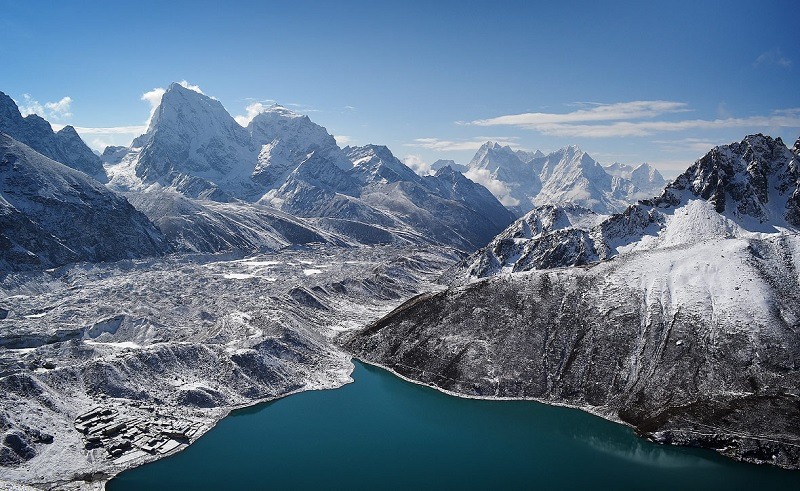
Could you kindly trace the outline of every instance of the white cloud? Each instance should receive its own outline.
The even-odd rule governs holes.
[[[652,118],[667,113],[683,112],[688,111],[687,104],[680,102],[656,100],[658,101],[635,101],[610,104],[582,103],[593,107],[586,109],[581,109],[567,113],[526,113],[511,115],[506,115],[493,118],[473,121],[469,124],[480,126],[510,125],[535,128],[544,125],[585,122],[607,121],[633,119]]]
[[[461,140],[455,141],[429,137],[430,138],[418,138],[409,143],[404,144],[405,146],[423,148],[436,151],[467,151],[479,149],[482,145],[488,141],[493,141],[504,145],[508,145],[515,149],[520,148],[516,141],[516,137],[485,137],[481,136],[466,140]]]
[[[434,174],[434,172],[429,164],[423,160],[420,156],[411,154],[407,155],[403,158],[403,163],[413,170],[419,175],[423,176],[430,175]]]
[[[771,129],[784,127],[800,128],[800,109],[796,108],[778,110],[767,116],[731,117],[719,118],[711,120],[699,119],[671,121],[662,120],[650,121],[626,121],[620,119],[633,119],[650,118],[668,113],[688,111],[684,103],[660,101],[636,101],[631,103],[612,104],[563,114],[528,113],[475,121],[471,124],[484,126],[501,125],[509,125],[533,130],[546,135],[561,137],[607,138],[648,136],[658,133],[691,130],[709,130],[739,128],[748,128],[748,131],[760,131],[769,133]],[[607,123],[589,124],[599,121],[615,121]]]
[[[155,112],[161,101],[162,97],[166,91],[166,89],[158,87],[146,92],[141,96],[141,100],[149,103],[151,108],[149,116],[146,125],[149,126],[151,120]]]
[[[334,135],[334,137],[338,146],[343,147],[350,145],[355,143],[355,139],[349,136],[345,135]]]
[[[191,83],[184,79],[185,80],[183,80],[177,83],[187,89],[188,89],[199,93],[205,95],[204,93],[198,85],[191,84]]]
[[[753,63],[754,67],[765,65],[775,65],[787,68],[792,67],[792,60],[783,55],[782,51],[778,48],[774,48],[761,54],[760,54]]]
[[[23,94],[23,102],[18,104],[20,112],[24,117],[31,114],[36,114],[48,120],[64,120],[68,119],[72,116],[71,109],[72,97],[66,96],[56,102],[47,102],[43,104],[34,99],[31,94]]]
[[[254,102],[245,107],[246,115],[238,115],[233,118],[242,126],[245,127],[259,114],[267,110],[269,106],[266,105],[261,102]]]
[[[484,186],[505,206],[515,206],[521,202],[510,195],[510,190],[504,182],[494,179],[488,169],[480,169],[470,168],[464,175],[471,180]]]

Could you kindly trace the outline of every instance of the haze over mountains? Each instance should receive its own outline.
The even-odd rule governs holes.
[[[511,147],[488,141],[477,152],[467,167],[466,174],[482,180],[490,180],[495,186],[490,186],[503,203],[519,215],[525,214],[537,206],[544,205],[574,204],[588,208],[598,213],[607,214],[622,211],[628,204],[657,195],[666,183],[658,171],[648,164],[641,164],[635,168],[618,163],[605,168],[576,146],[569,146],[546,155],[539,151],[534,152],[514,151]]]

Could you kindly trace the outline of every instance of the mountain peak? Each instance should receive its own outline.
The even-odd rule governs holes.
[[[715,147],[690,167],[665,189],[661,197],[650,202],[657,205],[675,206],[687,199],[685,193],[704,199],[713,205],[716,211],[732,219],[749,230],[768,229],[774,225],[800,227],[800,203],[794,197],[800,188],[800,170],[792,163],[795,156],[785,145],[780,138],[775,139],[761,134],[747,135],[742,141]]]

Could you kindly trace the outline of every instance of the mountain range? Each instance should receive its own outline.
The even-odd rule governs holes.
[[[495,184],[490,187],[502,202],[519,215],[523,215],[537,206],[571,204],[581,206],[602,214],[608,214],[620,211],[640,199],[649,198],[659,193],[666,183],[658,171],[648,164],[642,164],[635,168],[618,163],[605,168],[576,146],[569,146],[546,155],[540,151],[530,152],[519,151],[490,141],[481,146],[466,168],[465,174],[482,182],[491,181]]]
[[[22,116],[14,101],[0,92],[0,278],[5,286],[0,304],[0,467],[6,477],[43,486],[83,481],[90,465],[97,483],[127,467],[159,458],[193,441],[233,408],[312,388],[336,387],[348,381],[352,355],[387,368],[414,381],[468,397],[528,399],[575,407],[630,426],[652,441],[709,447],[738,460],[800,468],[800,370],[800,139],[789,149],[782,140],[759,134],[713,148],[669,184],[648,164],[602,166],[574,145],[544,155],[486,142],[467,166],[444,160],[432,163],[433,175],[419,175],[381,145],[339,147],[327,129],[278,104],[267,108],[243,127],[216,99],[174,83],[165,92],[144,133],[128,147],[107,147],[100,157],[92,153],[71,126],[56,132],[39,116]],[[128,431],[156,431],[167,413],[199,431],[158,453],[135,450],[113,434],[87,438],[75,416],[100,405],[117,411]]]

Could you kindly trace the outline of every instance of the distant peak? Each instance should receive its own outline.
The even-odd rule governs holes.
[[[58,134],[74,136],[78,136],[78,134],[74,127],[71,125],[67,125],[57,132]]]

